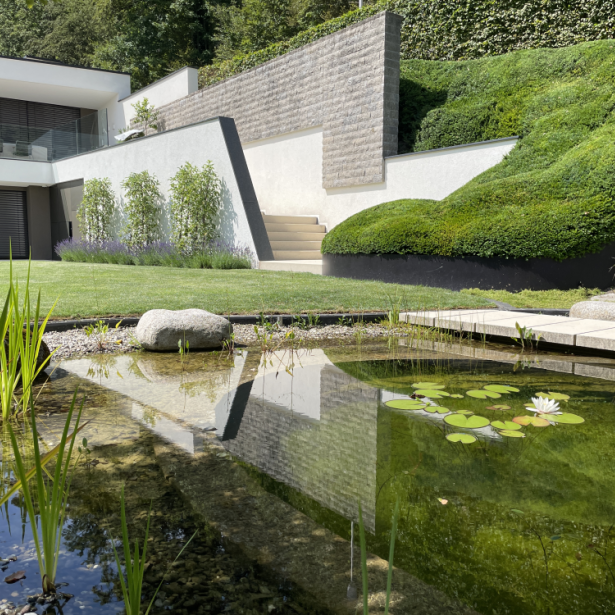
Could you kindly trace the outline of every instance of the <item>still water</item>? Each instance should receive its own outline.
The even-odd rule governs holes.
[[[395,341],[270,353],[248,348],[231,355],[206,353],[105,355],[62,362],[39,397],[40,429],[44,442],[53,446],[74,388],[87,395],[84,434],[91,452],[82,457],[75,477],[58,578],[74,596],[63,612],[114,613],[122,609],[109,537],[119,535],[119,489],[126,484],[128,513],[135,533],[142,532],[150,502],[154,515],[147,592],[157,585],[186,540],[198,528],[198,536],[166,577],[156,610],[183,613],[287,613],[354,612],[355,602],[346,599],[349,584],[361,588],[357,541],[351,581],[351,527],[361,502],[371,552],[387,560],[393,507],[398,500],[400,511],[395,556],[393,613],[570,614],[615,614],[615,405],[615,360],[514,353],[507,347],[462,345],[411,348]],[[17,498],[0,521],[0,557],[17,556],[4,574],[26,570],[26,580],[0,587],[0,598],[20,605],[40,584],[30,533]],[[383,602],[386,566],[381,559],[369,560],[371,604],[375,613]],[[526,407],[538,393],[557,398],[560,412],[526,426],[533,412]]]

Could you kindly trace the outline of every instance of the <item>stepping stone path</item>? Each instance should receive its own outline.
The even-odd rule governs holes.
[[[503,310],[484,309],[410,312],[400,314],[401,319],[411,324],[450,330],[512,338],[519,338],[516,324],[532,331],[533,341],[540,335],[540,341],[599,350],[615,351],[615,301],[608,301],[590,301],[577,304],[585,306],[589,304],[598,306],[598,313],[604,314],[604,305],[610,306],[613,315],[611,319],[594,317],[585,318],[571,311],[570,317],[535,314]],[[608,295],[615,296],[615,292]]]

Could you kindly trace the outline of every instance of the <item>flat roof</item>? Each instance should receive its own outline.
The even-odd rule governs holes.
[[[129,72],[119,71],[89,67],[64,63],[59,61],[31,56],[25,56],[21,57],[9,56],[0,54],[0,59],[6,59],[23,61],[28,62],[44,63],[54,65],[80,69],[83,70],[89,70],[116,74],[127,75],[131,76]]]

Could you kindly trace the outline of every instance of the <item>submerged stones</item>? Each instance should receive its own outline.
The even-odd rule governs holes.
[[[179,346],[192,350],[220,348],[226,340],[229,340],[232,332],[232,325],[227,319],[204,310],[198,309],[190,309],[175,311],[160,309],[155,309],[147,312],[142,316],[136,328],[136,338],[145,350],[160,351],[178,350]]]
[[[599,300],[594,300],[586,301],[575,304],[571,307],[569,315],[571,318],[592,319],[611,321],[615,321],[615,302],[610,299],[603,299]]]

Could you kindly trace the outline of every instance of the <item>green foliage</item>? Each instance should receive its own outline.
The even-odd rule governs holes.
[[[55,302],[41,324],[39,320],[41,313],[40,300],[42,295],[39,291],[35,308],[32,312],[30,298],[30,260],[28,265],[23,304],[19,301],[20,291],[18,281],[13,279],[13,264],[11,255],[9,264],[8,291],[0,317],[0,404],[4,421],[20,410],[25,410],[28,406],[33,382],[49,361],[49,357],[43,361],[39,361],[43,334],[48,320],[55,307]],[[21,385],[21,397],[16,393]]]
[[[221,206],[221,183],[216,173],[212,162],[208,161],[201,169],[189,163],[182,166],[171,180],[171,205],[172,241],[179,250],[190,253],[198,251],[205,252],[207,247],[218,235],[217,227],[219,210]]]
[[[77,396],[76,390],[68,411],[57,454],[57,459],[51,485],[47,485],[43,475],[45,458],[41,456],[34,404],[31,404],[32,444],[34,450],[35,470],[35,499],[33,498],[29,484],[29,474],[26,470],[18,441],[11,424],[7,423],[12,445],[12,449],[15,460],[15,473],[20,482],[35,545],[44,594],[55,593],[55,580],[60,552],[61,533],[65,517],[72,474],[72,454],[75,440],[74,435],[78,430],[83,407],[83,400],[80,405],[74,427],[73,435],[68,436]],[[37,504],[38,516],[34,508],[34,500]],[[67,442],[68,448],[65,454]]]
[[[327,35],[338,31],[348,26],[363,20],[382,11],[382,6],[375,5],[350,12],[344,15],[308,29],[287,40],[280,41],[254,52],[236,56],[223,60],[217,59],[210,65],[204,66],[199,69],[199,87],[205,87],[260,65],[274,58],[315,41]]]
[[[119,557],[113,541],[112,545],[119,576],[122,594],[124,601],[126,615],[140,615],[141,611],[142,591],[143,579],[145,570],[151,513],[151,507],[147,517],[147,523],[142,551],[137,539],[134,543],[134,549],[132,553],[128,532],[128,527],[125,509],[124,488],[122,485],[121,496],[121,513],[122,541],[126,579],[122,571]],[[145,615],[149,614],[164,580],[164,577],[154,592],[145,612]],[[196,531],[185,544],[175,559],[172,563],[176,562],[197,533]]]
[[[138,101],[132,105],[136,115],[132,118],[131,123],[134,124],[142,125],[146,135],[148,128],[155,130],[158,130],[158,112],[153,105],[150,105],[147,96],[140,101]]]
[[[322,252],[339,254],[368,253],[426,254],[516,258],[546,257],[561,260],[599,251],[612,240],[615,232],[615,176],[612,172],[615,161],[613,108],[615,100],[611,85],[615,79],[615,53],[612,41],[587,43],[566,49],[521,51],[503,56],[463,62],[432,62],[419,60],[403,61],[402,80],[407,89],[402,91],[402,109],[406,107],[407,93],[422,89],[424,106],[413,104],[412,111],[402,115],[401,137],[408,148],[417,151],[518,134],[522,137],[513,151],[500,163],[441,201],[405,200],[382,204],[359,213],[334,228],[324,239]]]
[[[161,214],[160,202],[162,198],[159,188],[159,181],[146,170],[139,173],[134,172],[129,175],[122,184],[126,191],[126,201],[125,212],[126,216],[125,239],[127,244],[132,247],[141,247],[149,245],[159,238],[159,222]]]
[[[403,59],[449,60],[473,59],[502,54],[517,50],[544,47],[560,48],[588,41],[614,38],[615,18],[611,3],[604,0],[583,0],[574,4],[564,0],[532,0],[525,2],[506,0],[497,3],[487,0],[461,4],[456,0],[382,0],[373,4],[304,30],[302,26],[318,24],[318,16],[324,14],[331,17],[346,7],[340,3],[339,7],[327,5],[327,11],[322,11],[318,2],[310,4],[299,23],[300,32],[292,38],[277,42],[251,53],[247,47],[236,46],[234,50],[244,52],[231,58],[224,54],[200,70],[200,86],[204,87],[255,67],[269,60],[359,22],[384,10],[389,10],[404,17],[401,36],[401,50]],[[311,22],[309,15],[316,18]]]
[[[115,196],[111,187],[111,182],[109,178],[99,179],[95,178],[85,181],[82,204],[77,212],[77,217],[82,235],[85,240],[98,243],[111,239],[111,224],[115,209]]]

